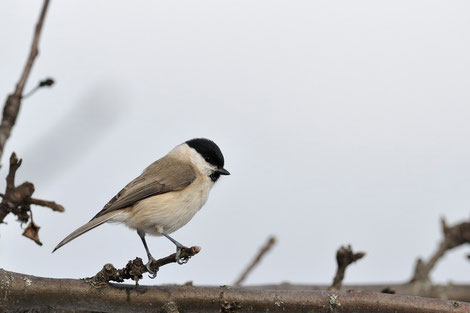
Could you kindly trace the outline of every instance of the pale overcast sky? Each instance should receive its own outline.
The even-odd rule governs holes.
[[[279,243],[246,282],[252,284],[277,282],[330,283],[335,270],[335,250],[342,244],[352,244],[355,249],[368,252],[366,258],[348,269],[345,283],[399,281],[409,279],[417,256],[430,257],[440,238],[439,217],[446,216],[451,224],[469,217],[470,199],[470,1],[132,1],[51,1],[37,59],[27,89],[32,88],[40,79],[51,76],[58,82],[52,89],[42,90],[25,101],[2,161],[1,190],[12,150],[25,160],[18,173],[18,182],[33,181],[36,187],[35,197],[54,200],[66,206],[66,213],[60,214],[35,206],[34,219],[41,227],[42,248],[22,236],[19,224],[10,215],[7,225],[0,225],[0,268],[39,276],[80,278],[94,275],[106,262],[121,267],[136,256],[146,257],[137,233],[120,225],[106,225],[89,232],[51,255],[52,248],[75,228],[88,221],[118,191],[152,162],[183,141],[200,136],[211,138],[222,148],[231,176],[221,178],[206,205],[189,224],[172,235],[183,244],[202,246],[201,253],[184,266],[173,265],[162,268],[156,281],[145,278],[145,283],[231,284],[270,234],[277,236]],[[1,0],[0,5],[0,94],[3,102],[18,79],[28,53],[33,29],[42,1]],[[470,281],[466,248],[458,248],[443,259],[431,276],[438,281]],[[153,237],[148,240],[153,256],[160,257],[174,252],[174,246],[166,239]]]

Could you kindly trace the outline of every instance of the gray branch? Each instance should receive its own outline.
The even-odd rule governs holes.
[[[13,93],[8,96],[4,106],[2,120],[0,124],[0,160],[1,160],[6,142],[10,136],[12,128],[15,124],[20,109],[23,91],[35,60],[39,52],[39,40],[46,14],[49,4],[49,0],[44,0],[43,6],[36,26],[30,51],[28,58],[20,78]]]
[[[234,286],[238,286],[237,287],[241,286],[248,276],[253,270],[260,262],[263,257],[270,251],[275,244],[276,240],[274,236],[270,236],[263,247],[259,250],[257,254],[251,262],[236,281],[235,280]]]
[[[443,237],[438,247],[428,261],[424,261],[421,259],[417,260],[413,276],[409,282],[420,282],[426,284],[430,281],[430,274],[440,259],[450,250],[462,245],[470,243],[470,222],[462,222],[452,226],[448,226],[444,218],[441,218],[441,226]]]
[[[323,312],[361,312],[365,313],[372,312],[390,313],[394,312],[409,313],[469,313],[470,303],[435,299],[365,292],[346,292],[319,290],[310,291],[274,290],[246,288],[179,286],[140,286],[111,284],[98,288],[82,280],[42,278],[0,270],[0,311],[7,313],[20,311],[49,312],[168,312]]]
[[[337,290],[341,289],[342,283],[344,279],[345,274],[347,267],[351,264],[364,257],[366,253],[362,252],[354,253],[352,249],[351,245],[346,247],[342,246],[338,249],[336,254],[337,266],[337,270],[330,289],[333,290]]]

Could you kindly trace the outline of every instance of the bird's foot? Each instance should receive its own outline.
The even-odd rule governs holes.
[[[149,278],[154,279],[157,275],[159,269],[157,268],[155,269],[151,266],[153,261],[157,261],[151,256],[149,256],[149,260],[146,265],[146,267],[149,273]]]
[[[175,258],[177,263],[181,265],[187,263],[191,257],[192,256],[185,256],[181,257],[182,250],[185,249],[190,249],[186,247],[181,245],[182,246],[177,246],[176,256]]]

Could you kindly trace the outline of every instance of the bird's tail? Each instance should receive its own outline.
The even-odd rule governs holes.
[[[52,252],[53,253],[54,252],[61,247],[71,241],[77,237],[98,226],[108,221],[117,215],[121,214],[121,213],[120,209],[119,211],[110,212],[110,213],[103,215],[93,219],[84,225],[80,227],[74,231],[65,238],[56,246]]]

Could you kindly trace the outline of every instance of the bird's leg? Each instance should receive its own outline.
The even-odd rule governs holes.
[[[176,262],[181,265],[182,264],[184,264],[188,262],[190,257],[186,257],[182,258],[180,257],[182,249],[188,247],[186,247],[168,235],[169,234],[162,233],[162,235],[169,239],[169,240],[175,244],[177,248],[176,255]]]
[[[151,267],[152,262],[155,261],[148,248],[145,238],[145,232],[138,230],[137,232],[142,241],[143,244],[147,254],[149,260],[147,264],[146,263],[146,267],[150,274],[149,277],[153,279],[156,277],[158,270],[159,269],[153,270]]]

